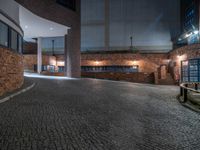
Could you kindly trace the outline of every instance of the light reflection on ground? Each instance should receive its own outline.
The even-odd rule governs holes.
[[[58,76],[51,76],[43,75],[35,73],[30,73],[24,72],[24,76],[26,77],[35,78],[50,79],[63,80],[79,80],[75,78],[64,77]]]

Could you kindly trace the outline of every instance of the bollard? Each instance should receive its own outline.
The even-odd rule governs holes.
[[[195,90],[198,90],[198,84],[195,84]]]
[[[180,96],[183,96],[183,89],[184,88],[180,87]]]
[[[187,102],[187,98],[188,94],[187,89],[188,85],[186,83],[185,86],[187,88],[184,88],[184,101],[182,102]]]

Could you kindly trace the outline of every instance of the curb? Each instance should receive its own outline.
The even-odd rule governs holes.
[[[11,95],[6,97],[2,99],[0,99],[0,104],[9,100],[14,97],[26,92],[32,89],[35,85],[35,83],[32,84],[32,85],[17,92],[13,94],[11,94]]]
[[[181,101],[181,98],[179,94],[177,97],[177,98],[180,104],[185,107],[195,112],[200,113],[200,110],[191,104],[187,103],[188,102],[185,103]]]

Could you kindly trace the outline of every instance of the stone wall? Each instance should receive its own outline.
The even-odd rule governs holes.
[[[141,83],[155,83],[155,78],[154,73],[141,73],[143,72],[135,73],[113,73],[101,72],[97,73],[93,72],[86,73],[88,72],[82,72],[82,77],[93,78],[103,79],[107,79],[119,81],[125,81]]]
[[[23,45],[23,53],[26,54],[37,54],[37,43],[29,42],[24,42]]]
[[[160,54],[152,54],[128,53],[116,53],[108,54],[104,53],[106,54],[82,54],[81,57],[81,65],[84,66],[100,66],[119,65],[125,65],[129,66],[138,65],[139,69],[139,72],[144,72],[149,73],[156,72],[158,68],[162,65],[167,63],[167,55],[166,53]]]
[[[190,59],[195,58],[199,58],[200,56],[200,44],[192,44],[194,45],[189,45],[181,47],[182,48],[175,49],[169,53],[169,60],[170,72],[174,79],[175,80],[180,80],[180,75],[181,61]]]
[[[132,53],[120,53],[114,54],[116,53],[110,54],[84,54],[84,52],[81,56],[81,66],[104,66],[115,65],[119,65],[124,66],[122,65],[129,66],[138,65],[139,67],[139,72],[143,72],[150,73],[157,71],[157,70],[161,65],[166,64],[167,64],[167,55],[166,53],[160,54],[142,54],[136,53],[138,54]],[[37,64],[37,55],[24,55],[24,65],[25,69],[32,70],[33,70],[34,63],[35,64]],[[47,65],[52,64],[52,65],[56,62],[50,63],[52,61],[64,61],[64,55],[52,56],[43,55],[43,65]]]
[[[96,77],[100,78],[112,78],[115,80],[119,79],[120,80],[129,80],[130,76],[132,76],[132,81],[136,81],[141,82],[151,83],[153,82],[152,78],[161,78],[162,74],[161,73],[163,72],[159,71],[159,70],[162,65],[167,65],[168,61],[168,54],[164,53],[155,54],[151,53],[147,54],[137,53],[122,53],[124,52],[118,53],[120,52],[116,53],[111,52],[113,53],[97,53],[99,54],[91,53],[82,53],[81,58],[81,66],[108,66],[113,65],[126,66],[130,66],[137,65],[139,69],[139,72],[144,74],[140,74],[141,78],[138,78],[138,75],[128,75],[127,77],[126,73],[122,75],[123,74],[116,74],[111,76],[110,74],[103,74],[95,75]],[[34,64],[37,64],[37,56],[35,55],[24,55],[24,64],[25,70],[34,71]],[[52,60],[58,63],[59,62],[63,62],[64,60],[64,56],[62,55],[57,55],[56,57],[52,56],[47,56],[43,55],[43,65],[47,65],[51,64],[50,60]],[[82,72],[82,76],[95,76],[92,74],[83,74]],[[159,79],[154,79],[155,82]],[[157,75],[152,75],[155,74]]]
[[[24,79],[23,74],[23,60],[22,56],[9,50],[5,48],[1,48],[0,46],[0,95],[1,97],[4,93],[13,91],[14,90],[21,87],[23,83]]]

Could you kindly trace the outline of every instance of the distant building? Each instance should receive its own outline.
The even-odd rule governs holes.
[[[173,44],[171,40],[173,37],[177,37],[180,33],[179,28],[180,30],[180,0],[165,0],[167,1],[154,0],[148,1],[150,0],[81,0],[81,51],[103,51],[130,50],[131,45],[131,41],[130,37],[133,37],[132,41],[134,49],[145,52],[168,52],[173,49]]]
[[[181,35],[177,38],[175,43],[179,46],[192,44],[199,43],[200,38],[199,37],[199,31],[200,19],[199,21],[200,14],[200,4],[199,0],[181,0]]]

